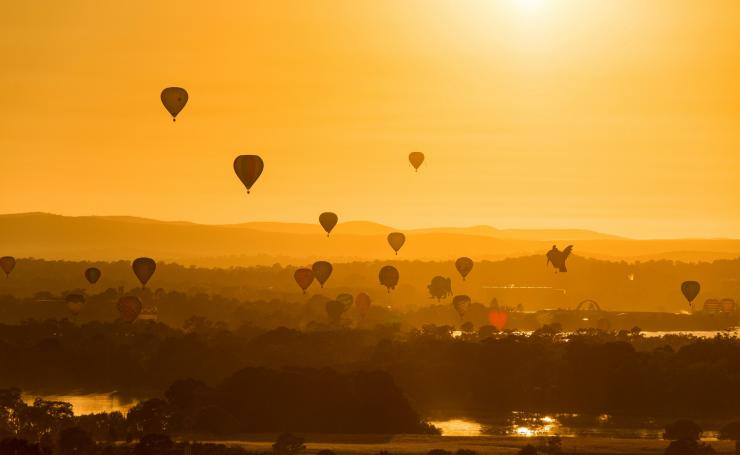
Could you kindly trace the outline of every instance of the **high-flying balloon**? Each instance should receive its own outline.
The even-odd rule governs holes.
[[[305,268],[298,268],[294,273],[294,278],[296,282],[302,290],[304,294],[309,286],[311,285],[314,279],[314,275],[311,269]]]
[[[80,294],[68,294],[65,298],[68,308],[73,315],[76,316],[81,312],[85,299],[84,295]]]
[[[354,297],[350,294],[346,293],[342,293],[338,295],[337,294],[336,300],[341,303],[345,306],[345,311],[349,309],[352,305],[354,301]]]
[[[463,279],[463,281],[473,268],[474,264],[473,260],[468,257],[461,257],[456,260],[455,265],[456,269],[460,274]]]
[[[156,268],[156,263],[153,259],[146,257],[139,257],[133,261],[132,266],[133,271],[136,276],[142,285],[142,287],[145,287],[147,283],[155,272]]]
[[[366,315],[369,310],[371,304],[371,300],[369,296],[365,293],[359,293],[355,298],[355,305],[360,315],[360,317],[364,319]]]
[[[233,165],[235,173],[246,188],[249,195],[252,186],[260,176],[264,168],[264,163],[261,157],[254,155],[240,155],[235,158]]]
[[[323,289],[323,286],[330,277],[333,270],[332,264],[326,261],[318,261],[313,264],[311,269],[315,277],[320,284]]]
[[[385,286],[388,290],[389,293],[391,289],[394,289],[397,284],[399,280],[399,272],[395,267],[387,265],[381,268],[379,272],[379,280],[381,285]]]
[[[90,284],[94,284],[99,280],[101,276],[101,272],[98,268],[94,267],[90,267],[85,270],[84,275],[86,279]]]
[[[454,308],[462,320],[467,312],[471,303],[471,298],[466,295],[456,295],[453,299],[452,304]]]
[[[185,106],[188,100],[188,94],[185,89],[178,87],[168,87],[161,91],[160,99],[167,110],[172,116],[174,122],[178,114]]]
[[[404,234],[399,232],[392,232],[387,236],[387,240],[389,244],[393,249],[397,256],[397,254],[400,249],[404,244],[406,239]]]
[[[10,256],[5,256],[0,259],[0,267],[6,275],[6,279],[14,268],[16,263],[15,257]]]
[[[131,323],[131,322],[135,321],[141,312],[142,308],[142,301],[137,297],[132,295],[128,295],[120,298],[117,303],[117,308],[119,312],[120,316],[123,321]]]
[[[699,293],[701,287],[699,282],[695,281],[686,281],[681,284],[681,290],[684,296],[691,306],[693,301]]]
[[[328,237],[330,233],[336,225],[338,221],[338,217],[335,213],[331,212],[322,212],[319,217],[319,221],[321,225],[326,232]]]
[[[419,152],[414,152],[410,153],[408,158],[410,162],[417,172],[418,172],[418,168],[420,167],[423,162],[425,157],[423,153]]]

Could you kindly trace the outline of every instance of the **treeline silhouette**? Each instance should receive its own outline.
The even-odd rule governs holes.
[[[68,321],[25,322],[19,325],[0,325],[0,387],[16,387],[38,393],[65,393],[75,390],[102,392],[114,390],[140,398],[159,396],[176,380],[194,378],[216,388],[241,368],[330,368],[343,373],[382,371],[389,374],[418,411],[455,410],[471,414],[484,410],[509,411],[604,413],[630,415],[728,415],[737,411],[740,401],[737,386],[740,381],[740,341],[727,335],[707,340],[683,336],[643,338],[636,327],[634,331],[604,332],[592,329],[568,334],[559,333],[557,326],[547,326],[528,336],[498,331],[489,325],[454,339],[451,326],[430,326],[405,332],[392,325],[363,330],[321,329],[302,331],[285,328],[266,330],[245,326],[233,331],[200,318],[183,330],[152,322],[132,324],[95,322],[78,326]],[[308,393],[328,393],[318,389],[301,389]]]
[[[321,295],[333,298],[340,293],[367,293],[372,299],[374,307],[389,307],[402,312],[436,303],[426,288],[435,276],[450,277],[452,294],[467,294],[476,302],[487,304],[494,298],[503,306],[513,308],[520,306],[527,310],[550,308],[573,309],[581,300],[594,299],[606,310],[663,311],[676,312],[690,309],[679,290],[684,280],[698,280],[703,288],[696,302],[700,306],[705,299],[729,297],[740,300],[740,259],[715,261],[711,263],[686,263],[667,261],[653,261],[632,263],[603,261],[579,257],[577,253],[569,259],[569,272],[557,274],[547,267],[544,254],[496,261],[478,261],[464,282],[452,262],[387,261],[336,263],[332,274],[323,289],[315,282],[304,297],[292,277],[297,266],[263,266],[222,269],[191,267],[159,262],[156,273],[148,285],[153,293],[175,293],[202,301],[200,306],[191,301],[178,301],[178,305],[162,311],[166,322],[179,325],[191,315],[198,314],[217,320],[230,316],[240,302],[251,301],[303,303],[312,296]],[[89,295],[126,292],[139,286],[131,270],[130,260],[107,263],[49,261],[19,258],[10,279],[0,280],[0,294],[43,302],[53,296],[82,291]],[[390,294],[378,283],[378,271],[385,264],[393,264],[400,272],[399,285]],[[89,286],[82,275],[89,266],[99,267],[103,275],[95,286]],[[22,316],[1,312],[0,321],[10,322],[12,317]],[[92,317],[83,311],[80,315],[82,321]],[[450,295],[441,302],[450,303]],[[205,296],[217,300],[210,303]]]

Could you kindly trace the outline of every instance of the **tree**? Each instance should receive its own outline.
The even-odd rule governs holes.
[[[0,454],[25,455],[44,455],[39,445],[30,442],[24,439],[14,438],[7,438],[0,441]]]
[[[451,279],[440,276],[434,276],[431,282],[428,286],[428,291],[431,297],[437,299],[438,303],[442,299],[447,297],[452,294],[451,285]]]
[[[89,434],[80,427],[73,427],[62,430],[59,436],[58,446],[59,454],[62,455],[81,455],[92,454],[94,451],[95,443]]]
[[[735,450],[736,454],[740,455],[740,421],[733,421],[723,426],[720,431],[719,435],[719,439],[724,440],[735,440]]]
[[[140,439],[134,450],[134,455],[166,455],[171,453],[174,455],[174,450],[175,446],[172,440],[167,435],[161,434],[147,434]]]
[[[168,403],[160,399],[151,399],[140,403],[130,409],[127,415],[127,423],[136,430],[137,434],[144,434],[163,433],[167,431],[169,427],[170,411]]]
[[[275,453],[283,455],[290,455],[305,450],[304,438],[286,432],[279,435],[272,447]]]
[[[528,444],[518,451],[518,455],[537,455],[537,451],[536,447],[531,444]]]
[[[673,440],[683,440],[698,441],[700,438],[703,431],[699,425],[693,421],[688,419],[679,419],[667,425],[663,437],[664,439]]]

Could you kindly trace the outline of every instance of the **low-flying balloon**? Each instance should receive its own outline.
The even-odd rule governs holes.
[[[142,285],[142,287],[145,287],[147,283],[155,272],[156,268],[156,263],[153,259],[146,257],[139,257],[133,261],[132,266],[133,271],[136,276]]]
[[[399,280],[399,272],[395,267],[387,265],[381,268],[379,272],[379,280],[381,285],[385,286],[388,290],[389,293],[391,289],[394,289],[397,284]]]
[[[185,89],[178,87],[168,87],[161,91],[160,99],[163,105],[172,116],[173,122],[176,121],[176,117],[185,106],[188,100],[188,94]]]
[[[131,323],[131,322],[135,321],[141,312],[142,308],[142,302],[137,296],[128,295],[120,298],[117,303],[117,308],[119,312],[120,316],[123,321]]]
[[[252,186],[260,176],[264,168],[264,163],[261,157],[257,155],[240,155],[235,158],[233,165],[234,170],[237,176],[246,188],[249,195]]]
[[[566,261],[573,249],[573,245],[569,245],[561,251],[558,249],[556,245],[553,245],[552,249],[548,251],[546,255],[547,259],[547,264],[553,263],[552,264],[556,271],[563,272],[567,272]]]
[[[328,300],[325,305],[325,309],[330,323],[337,324],[346,310],[345,304],[339,301],[335,300]]]
[[[332,264],[326,261],[318,261],[313,264],[311,269],[315,277],[320,284],[322,288],[331,275],[333,270]]]
[[[101,276],[101,272],[98,268],[94,267],[90,267],[85,270],[84,275],[86,279],[90,284],[94,284],[99,280]]]
[[[294,273],[294,278],[296,282],[302,290],[304,294],[308,288],[312,283],[314,279],[314,275],[311,269],[305,268],[298,268]]]
[[[488,317],[490,325],[495,326],[498,330],[502,330],[505,328],[508,317],[508,313],[503,311],[494,310],[489,313]]]
[[[16,264],[15,258],[11,256],[5,256],[0,259],[0,267],[6,275],[6,279],[14,268]]]
[[[693,301],[699,293],[701,287],[699,282],[695,281],[686,281],[681,284],[681,291],[682,293],[689,303],[691,305]]]
[[[418,172],[418,168],[420,167],[423,162],[425,157],[423,153],[419,152],[414,152],[410,153],[408,158],[410,162],[417,172]]]
[[[342,293],[338,295],[337,294],[336,300],[341,303],[345,306],[345,311],[349,309],[352,305],[354,301],[354,297],[350,294],[346,293]]]
[[[80,294],[68,294],[65,298],[68,308],[73,315],[76,316],[81,312],[85,299],[84,295]]]
[[[464,280],[473,268],[474,264],[473,260],[468,257],[461,257],[456,260],[455,265],[456,269]]]
[[[369,296],[365,293],[359,293],[355,298],[355,305],[360,315],[360,317],[364,319],[366,315],[369,310],[371,304],[371,300]]]
[[[392,232],[387,236],[387,240],[389,244],[393,249],[397,256],[397,254],[400,249],[404,244],[406,239],[404,234],[399,232]]]
[[[319,221],[321,225],[326,232],[328,237],[330,233],[336,225],[338,221],[338,217],[335,213],[331,212],[322,212],[319,217]]]
[[[466,295],[456,295],[453,299],[452,304],[454,308],[462,320],[467,312],[471,303],[471,298]]]

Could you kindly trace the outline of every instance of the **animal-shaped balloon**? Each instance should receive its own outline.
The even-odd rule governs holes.
[[[567,272],[566,261],[572,251],[574,245],[569,245],[562,251],[559,250],[555,244],[552,248],[546,255],[547,259],[547,264],[552,263],[553,267],[558,271],[563,272]]]

